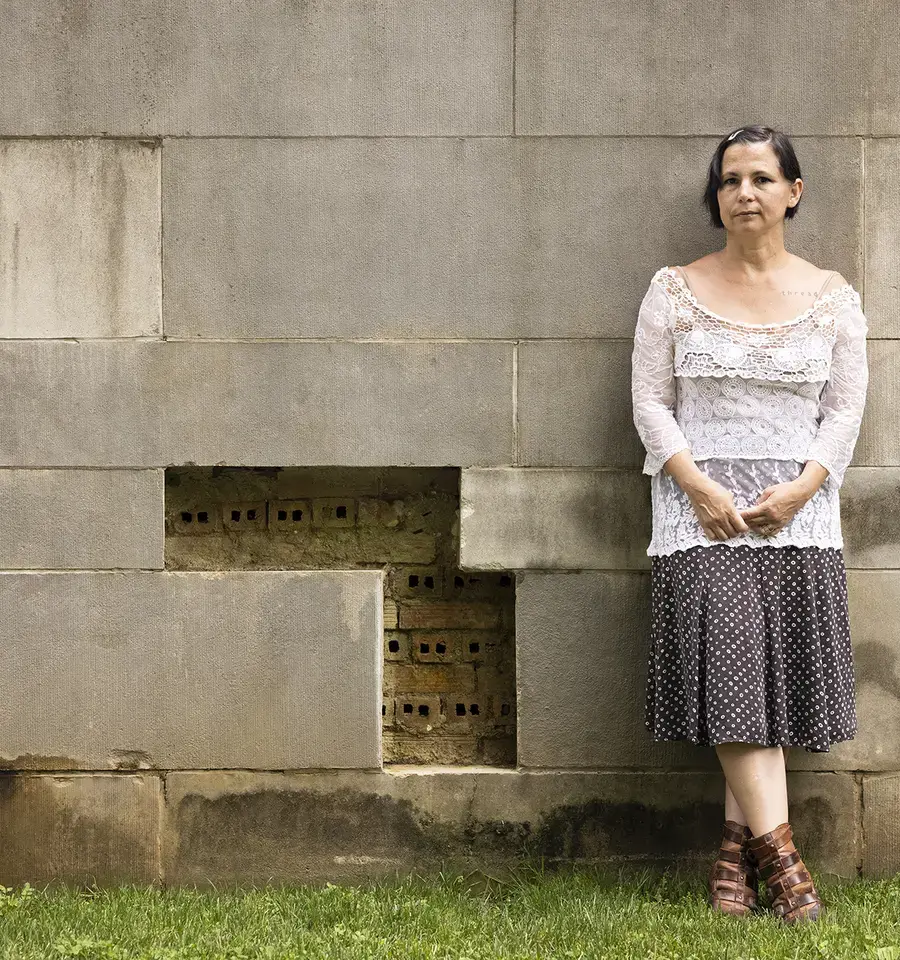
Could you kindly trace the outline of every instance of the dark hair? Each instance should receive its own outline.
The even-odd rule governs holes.
[[[724,229],[724,224],[721,218],[717,194],[722,184],[722,160],[725,150],[734,143],[771,143],[779,163],[782,174],[792,183],[796,179],[801,177],[800,167],[790,139],[787,135],[768,126],[753,125],[739,128],[721,140],[709,165],[707,186],[702,201],[709,213],[713,227]],[[793,218],[797,212],[800,201],[792,207],[786,207],[784,219]]]

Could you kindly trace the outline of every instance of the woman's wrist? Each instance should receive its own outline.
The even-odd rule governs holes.
[[[805,463],[803,470],[794,482],[797,487],[802,490],[807,500],[812,498],[824,482],[830,472],[823,466],[816,461],[810,460]]]

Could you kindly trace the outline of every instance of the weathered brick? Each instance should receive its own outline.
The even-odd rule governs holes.
[[[431,601],[427,602],[406,602],[401,604],[399,613],[400,627],[404,629],[419,628],[459,628],[490,629],[498,627],[500,623],[500,609],[495,605],[483,603],[458,603],[450,601]]]
[[[385,684],[387,689],[399,692],[432,693],[455,690],[470,692],[475,691],[475,672],[473,666],[457,664],[429,664],[417,666],[404,664],[385,664]]]

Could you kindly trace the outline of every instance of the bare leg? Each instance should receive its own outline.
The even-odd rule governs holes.
[[[753,836],[759,836],[788,821],[788,808],[785,769],[785,753],[783,747],[764,747],[752,744],[738,743],[717,744],[716,749],[734,805],[730,809],[728,794],[726,792],[726,818],[749,824]],[[729,817],[729,812],[742,815]]]
[[[725,781],[725,820],[729,820],[742,825],[747,825],[747,820],[739,804],[733,794],[727,780]],[[789,746],[782,747],[786,764],[789,748]]]
[[[732,792],[727,780],[725,781],[725,819],[735,822],[742,825],[746,825],[747,821],[739,805]]]

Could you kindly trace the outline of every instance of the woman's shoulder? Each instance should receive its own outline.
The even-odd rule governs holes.
[[[822,292],[824,294],[832,292],[846,286],[852,286],[838,271],[823,271],[823,276],[830,274],[830,278],[828,282],[825,286]]]
[[[820,289],[822,295],[852,285],[837,271],[821,268],[802,258],[797,257],[795,280],[802,285],[812,285],[814,289]],[[714,252],[681,265],[661,267],[653,277],[657,279],[664,274],[674,274],[687,283],[687,275],[698,278],[702,281],[707,279],[714,280],[718,277],[718,257]]]

